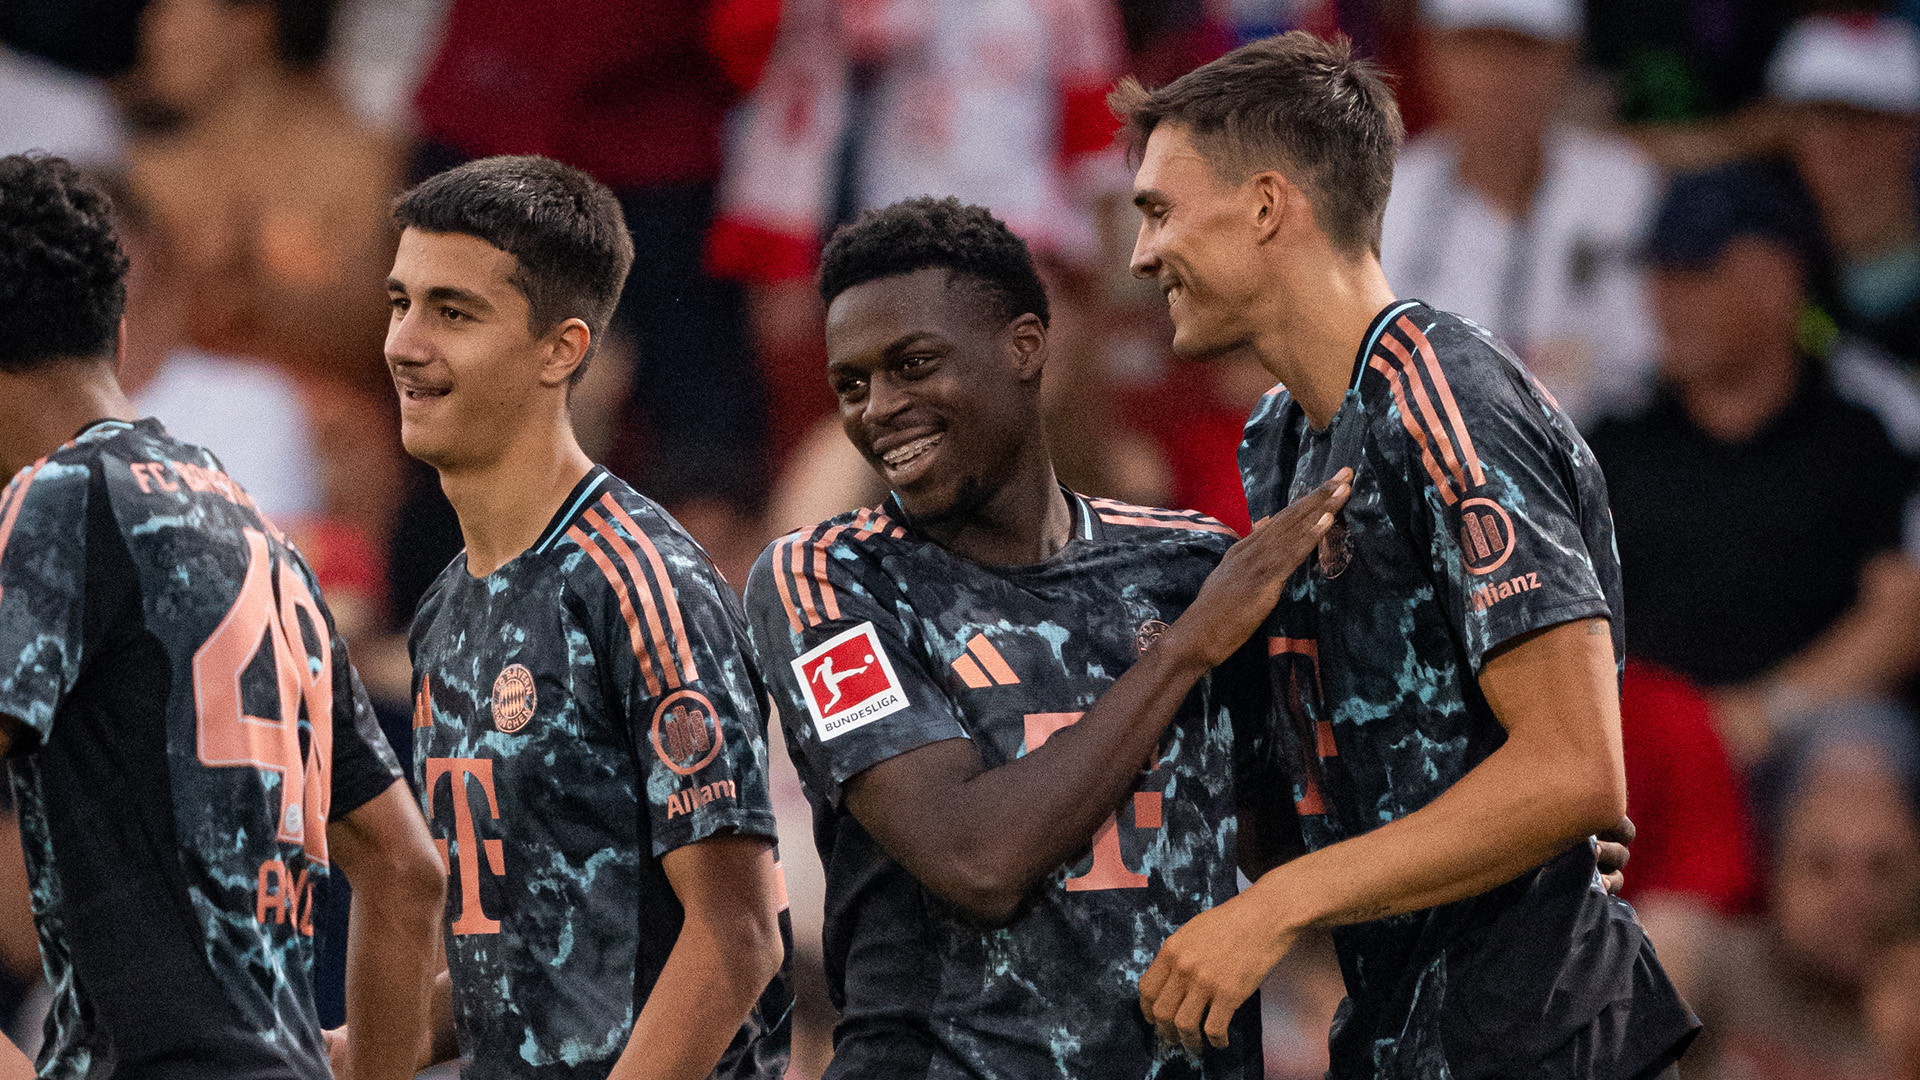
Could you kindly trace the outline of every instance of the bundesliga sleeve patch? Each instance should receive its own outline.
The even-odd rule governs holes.
[[[820,739],[825,742],[905,708],[909,702],[870,621],[840,633],[791,662]]]

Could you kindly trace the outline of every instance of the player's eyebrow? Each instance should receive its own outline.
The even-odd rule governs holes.
[[[940,342],[944,340],[938,333],[928,330],[915,330],[902,335],[884,345],[870,354],[864,354],[883,358],[897,355],[922,342]],[[829,360],[828,366],[829,373],[855,365],[863,356],[843,356]]]
[[[482,312],[490,312],[494,306],[480,294],[455,286],[430,286],[424,293],[424,302],[449,302]],[[407,290],[405,284],[394,278],[389,278],[386,283],[389,293],[405,294]]]

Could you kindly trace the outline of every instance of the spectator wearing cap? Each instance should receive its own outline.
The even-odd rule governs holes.
[[[1800,20],[1782,39],[1766,72],[1769,94],[1786,107],[1793,158],[1820,207],[1822,221],[1838,257],[1836,316],[1843,325],[1910,363],[1920,361],[1920,204],[1915,191],[1916,148],[1920,146],[1920,32],[1907,20],[1889,17],[1820,15]]]
[[[1767,916],[1736,929],[1713,955],[1692,1001],[1707,1027],[1688,1062],[1692,1075],[1744,1080],[1893,1080],[1892,1063],[1870,1036],[1867,992],[1880,971],[1898,959],[1898,942],[1913,931],[1920,906],[1920,819],[1916,819],[1916,788],[1920,781],[1920,747],[1912,714],[1889,705],[1853,704],[1822,709],[1819,722],[1785,737],[1756,770],[1754,788],[1771,869]]]
[[[1396,292],[1456,311],[1484,325],[1513,348],[1582,426],[1616,400],[1632,399],[1658,352],[1642,276],[1633,258],[1658,195],[1659,177],[1654,165],[1626,140],[1556,122],[1578,54],[1583,15],[1578,0],[1421,0],[1426,35],[1426,67],[1439,124],[1402,151],[1384,219],[1382,265]]]
[[[1752,761],[1776,731],[1822,700],[1893,694],[1920,665],[1920,567],[1905,523],[1920,464],[1901,447],[1887,419],[1920,407],[1910,396],[1894,411],[1853,391],[1864,383],[1894,394],[1902,384],[1886,378],[1891,363],[1851,343],[1827,361],[1802,348],[1797,331],[1819,245],[1816,215],[1789,168],[1782,163],[1742,162],[1675,179],[1660,209],[1650,243],[1653,295],[1666,342],[1657,393],[1643,410],[1599,425],[1588,438],[1607,475],[1632,622],[1629,653],[1685,674],[1707,687],[1716,703],[1724,737],[1736,759]]]

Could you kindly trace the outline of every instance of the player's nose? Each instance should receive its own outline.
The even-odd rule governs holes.
[[[1143,219],[1136,236],[1136,240],[1129,262],[1130,271],[1136,277],[1146,279],[1154,277],[1159,273],[1160,260],[1149,236]]]

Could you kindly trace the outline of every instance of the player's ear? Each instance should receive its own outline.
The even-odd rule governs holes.
[[[1298,188],[1279,171],[1269,170],[1251,176],[1246,185],[1251,197],[1249,210],[1255,230],[1255,242],[1264,244],[1277,236],[1282,222],[1295,204],[1294,195],[1299,193]]]
[[[570,317],[547,335],[548,346],[540,374],[540,381],[543,386],[554,387],[567,383],[572,374],[585,360],[592,341],[592,331],[582,319]]]
[[[1008,324],[1009,343],[1016,376],[1023,382],[1039,378],[1045,366],[1047,351],[1046,328],[1035,313],[1024,313]]]

